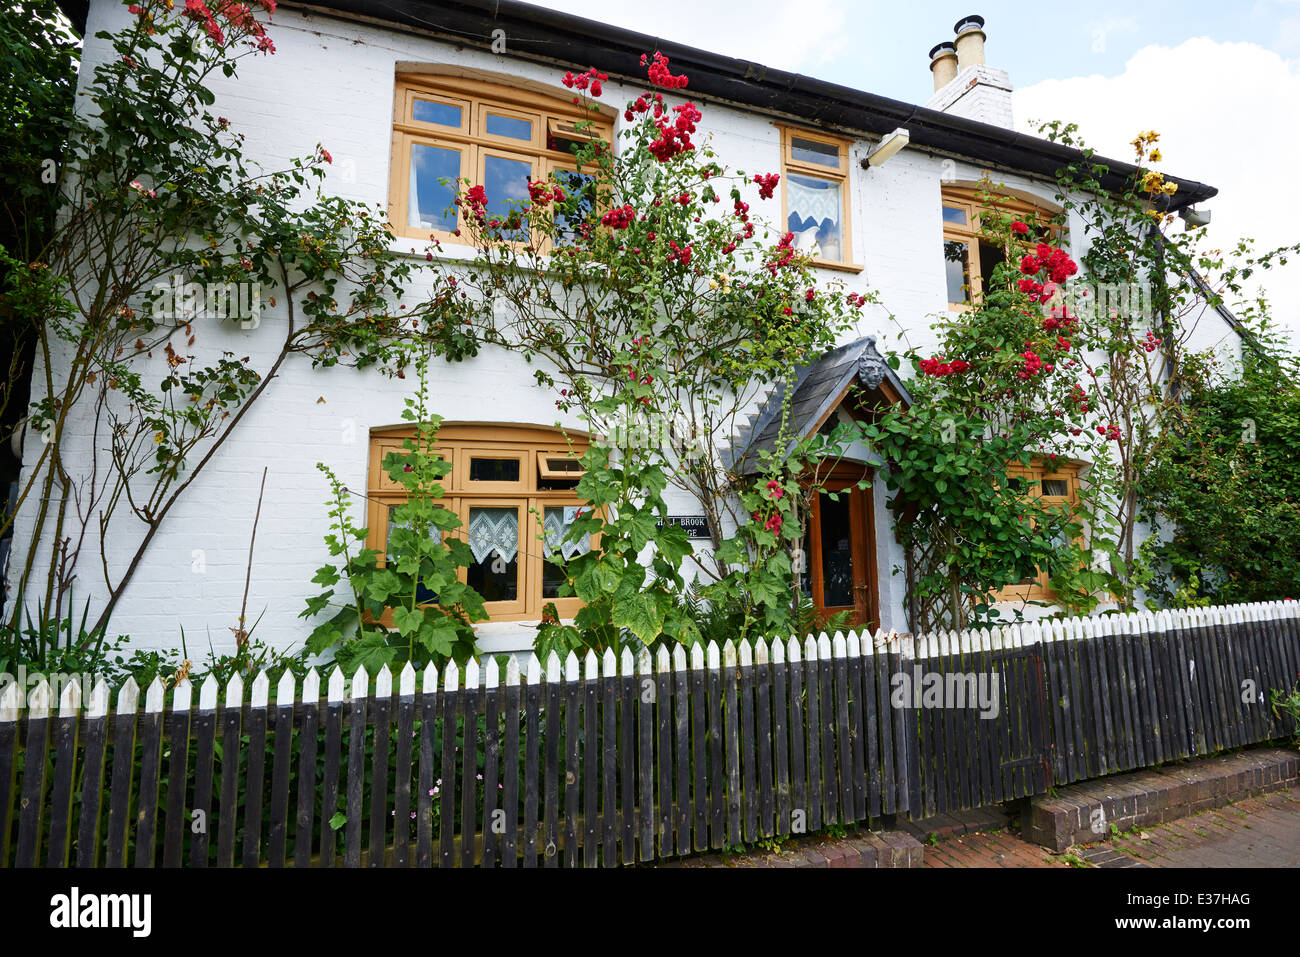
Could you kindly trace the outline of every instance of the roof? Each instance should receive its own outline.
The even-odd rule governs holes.
[[[1033,136],[801,75],[783,71],[516,0],[315,0],[309,3],[287,0],[282,6],[313,10],[446,38],[461,45],[491,50],[494,31],[504,31],[508,56],[551,64],[588,66],[635,83],[643,83],[640,55],[658,49],[671,59],[674,69],[689,75],[692,95],[746,106],[759,111],[796,118],[809,124],[881,136],[901,127],[909,131],[911,145],[965,157],[998,168],[1053,178],[1059,169],[1088,158],[1084,151]],[[1217,188],[1170,174],[1180,187],[1175,196],[1157,198],[1162,206],[1173,212],[1217,195]],[[1099,156],[1090,157],[1108,170],[1099,178],[1104,189],[1123,191],[1138,168],[1132,164]],[[59,0],[59,6],[80,33],[84,31],[89,0]]]
[[[1086,160],[1084,151],[1030,135],[708,51],[515,0],[314,0],[310,4],[289,0],[283,5],[312,9],[449,38],[462,45],[491,50],[494,31],[504,31],[509,56],[551,64],[590,66],[633,83],[645,83],[639,57],[657,48],[671,59],[674,71],[689,75],[691,95],[698,99],[713,98],[768,113],[797,118],[806,124],[882,136],[900,127],[908,129],[911,145],[977,160],[989,166],[1052,178],[1063,167]],[[1160,199],[1173,212],[1217,195],[1217,188],[1170,174],[1180,187],[1174,196]],[[1107,190],[1122,191],[1138,168],[1131,164],[1094,155],[1093,159],[1108,169],[1100,181]],[[70,18],[79,8],[83,23],[86,0],[60,0]]]
[[[877,350],[875,336],[868,336],[840,346],[798,369],[789,403],[787,434],[793,435],[790,444],[817,429],[839,401],[848,387],[855,382],[865,388],[876,389],[885,381],[909,405],[912,400],[906,386]],[[786,403],[787,384],[782,383],[767,397],[751,425],[736,436],[731,449],[723,453],[727,465],[747,472],[757,468],[761,451],[787,453],[789,448],[778,450],[776,445],[782,427],[782,410]]]

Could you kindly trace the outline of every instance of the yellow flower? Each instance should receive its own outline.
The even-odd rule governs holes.
[[[1147,171],[1140,184],[1140,190],[1151,193],[1163,191],[1163,175],[1155,171]]]
[[[1165,183],[1162,190],[1167,195],[1172,195],[1178,191],[1178,184],[1171,181]]]
[[[1159,149],[1153,149],[1150,155],[1150,160],[1153,162],[1160,162],[1162,159],[1162,155]]]
[[[154,439],[155,443],[159,444],[163,442],[165,436],[164,432],[160,431],[155,434]]]

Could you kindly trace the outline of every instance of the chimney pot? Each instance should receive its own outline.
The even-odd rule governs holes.
[[[945,41],[933,47],[930,51],[931,62],[930,66],[933,76],[934,88],[936,92],[944,87],[956,77],[958,69],[958,60],[955,44],[950,41]]]
[[[984,47],[986,36],[982,28],[985,22],[984,17],[977,15],[969,15],[957,21],[954,27],[956,38],[955,45],[959,72],[985,63]]]

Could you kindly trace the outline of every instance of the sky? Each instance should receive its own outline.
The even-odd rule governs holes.
[[[1198,207],[1212,212],[1210,240],[1227,250],[1241,237],[1253,237],[1261,249],[1300,242],[1300,219],[1293,213],[1300,199],[1300,0],[1181,0],[1094,0],[1085,6],[984,0],[898,3],[869,0],[661,0],[650,3],[615,0],[547,0],[546,6],[675,41],[910,102],[923,104],[934,91],[926,54],[937,43],[952,39],[955,21],[974,12],[986,17],[986,62],[1011,74],[1017,128],[1032,133],[1040,120],[1059,119],[1078,123],[1083,139],[1104,155],[1131,160],[1131,140],[1142,130],[1161,132],[1162,171],[1171,179],[1190,178],[1219,188],[1219,195]],[[1276,321],[1300,344],[1300,260],[1300,256],[1264,278]]]

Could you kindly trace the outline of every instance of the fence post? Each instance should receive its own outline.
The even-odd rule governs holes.
[[[317,737],[320,724],[320,678],[316,668],[311,668],[304,678],[302,690],[302,715],[300,725],[300,747],[297,804],[294,838],[294,867],[303,869],[310,868],[312,855],[312,839],[315,818]],[[328,818],[321,817],[322,830],[328,831]]]
[[[281,868],[285,865],[287,843],[290,765],[293,731],[293,716],[296,693],[296,679],[291,670],[286,669],[277,685],[276,696],[270,811],[268,841],[268,867]]]
[[[97,865],[103,797],[103,775],[106,744],[109,689],[104,679],[100,678],[93,688],[87,710],[85,723],[84,768],[82,778],[82,796],[78,843],[77,866],[81,868],[92,868]],[[0,769],[0,800],[5,796],[5,773]],[[2,724],[0,724],[0,763],[2,763],[4,750]],[[5,826],[5,812],[0,810],[0,826]],[[6,860],[4,852],[0,849],[0,864]]]
[[[81,688],[77,680],[68,680],[60,694],[58,717],[55,722],[54,744],[55,762],[49,832],[49,843],[45,867],[67,867],[68,863],[75,764],[81,705]]]
[[[7,866],[9,862],[10,837],[12,816],[15,806],[15,787],[20,706],[20,693],[16,682],[9,682],[0,691],[0,865]]]
[[[707,705],[705,651],[701,643],[697,642],[690,648],[690,668],[689,672],[690,688],[694,777],[693,785],[694,837],[693,848],[697,851],[706,851],[709,845],[708,760],[707,756],[708,726],[706,718]]]
[[[17,867],[36,867],[39,863],[39,852],[46,788],[46,760],[48,740],[51,690],[44,677],[28,696],[28,731],[25,752],[25,766],[22,786],[16,863]]]
[[[173,690],[169,734],[168,781],[164,828],[163,867],[178,868],[182,865],[184,834],[188,830],[185,809],[189,776],[189,758],[192,691],[192,684],[186,679],[177,683]]]
[[[602,725],[602,747],[601,751],[602,773],[603,865],[610,868],[618,865],[618,846],[619,832],[617,816],[619,801],[617,779],[620,755],[617,718],[620,687],[618,661],[612,649],[606,648],[601,663],[600,702]]]
[[[478,703],[481,692],[479,664],[474,658],[470,658],[464,666],[464,682],[462,694],[464,715],[462,727],[461,762],[462,785],[460,802],[461,866],[471,868],[475,866],[475,848],[477,837],[476,813],[477,809],[477,751]]]

